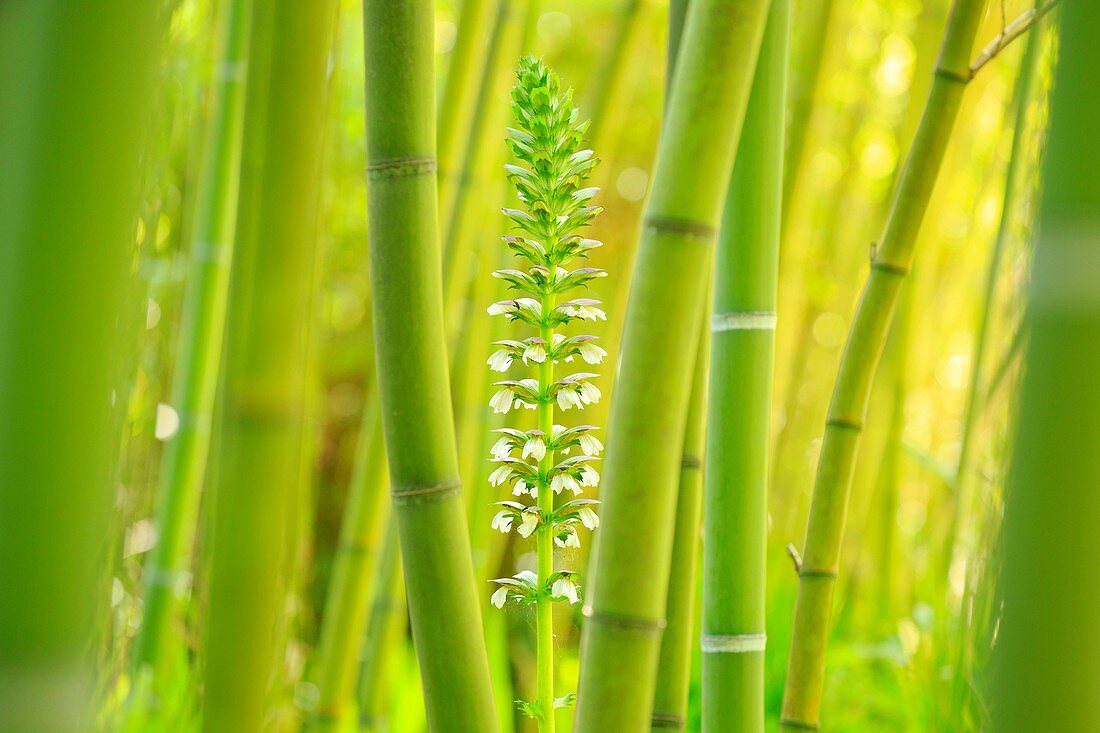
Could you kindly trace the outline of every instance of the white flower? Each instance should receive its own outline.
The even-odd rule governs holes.
[[[508,590],[507,586],[501,586],[492,594],[491,601],[492,605],[498,608],[503,608],[508,598]]]
[[[583,382],[579,384],[580,398],[585,404],[593,404],[599,400],[602,395],[599,389],[589,382]]]
[[[576,604],[579,600],[576,587],[572,581],[566,577],[562,577],[555,581],[551,591],[553,595],[566,598],[572,604]]]
[[[583,525],[590,530],[595,530],[599,525],[599,516],[590,508],[586,506],[580,508],[578,511],[578,517]]]
[[[581,485],[595,487],[599,481],[599,474],[592,466],[585,464],[581,469]]]
[[[513,474],[513,469],[507,465],[501,465],[492,472],[489,477],[489,481],[492,486],[499,486],[505,482]]]
[[[513,404],[513,396],[511,390],[507,389],[502,389],[495,393],[490,400],[489,404],[495,413],[502,414],[509,412]]]
[[[500,459],[510,456],[512,449],[512,444],[508,437],[502,437],[491,447],[491,454],[493,458]]]
[[[574,388],[566,388],[559,389],[557,396],[557,403],[562,410],[567,410],[574,407],[582,407],[583,404],[580,397]]]
[[[604,447],[602,443],[599,439],[592,435],[585,433],[579,436],[578,441],[580,449],[585,455],[593,456],[597,456],[603,451]]]
[[[513,496],[521,496],[528,493],[534,496],[535,492],[529,488],[525,480],[521,478],[515,482],[512,492]]]
[[[524,445],[522,455],[525,460],[529,456],[534,456],[536,461],[541,461],[544,457],[546,453],[546,442],[540,437],[536,436],[528,439]]]
[[[535,341],[527,344],[523,354],[523,359],[532,361],[536,363],[541,363],[545,361],[547,354],[545,345],[539,341]]]
[[[521,537],[527,538],[533,533],[539,524],[540,514],[536,511],[525,510],[521,516],[521,523],[517,530]]]
[[[495,352],[491,355],[487,362],[491,369],[498,372],[506,372],[512,364],[513,358],[509,351],[501,349]]]
[[[497,513],[494,517],[492,521],[491,527],[498,530],[506,535],[510,531],[514,518],[514,514],[509,511],[505,510]]]
[[[492,304],[488,307],[487,312],[490,315],[501,315],[506,313],[508,309],[504,303],[497,302]]]
[[[600,364],[607,353],[603,348],[595,344],[588,342],[583,342],[578,347],[578,353],[587,364]]]
[[[573,477],[568,473],[563,471],[554,475],[551,481],[551,489],[556,493],[561,493],[563,489],[569,489],[575,494],[581,493],[581,487]]]

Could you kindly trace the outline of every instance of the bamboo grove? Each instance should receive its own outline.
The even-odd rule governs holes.
[[[1100,191],[1093,39],[1100,36],[1100,8],[1082,0],[245,0],[12,0],[0,4],[0,562],[0,732],[25,733],[653,733],[659,732],[1100,731],[1100,595],[1089,575],[1100,559],[1100,382]]]

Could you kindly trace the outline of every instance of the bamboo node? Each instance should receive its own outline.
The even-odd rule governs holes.
[[[782,727],[787,728],[791,728],[799,730],[803,730],[816,731],[820,729],[820,725],[816,723],[802,721],[786,718],[782,718],[780,722]]]
[[[820,578],[835,579],[839,576],[837,570],[821,569],[817,569],[800,567],[799,572],[799,578]]]
[[[644,221],[644,229],[652,232],[684,235],[689,238],[712,243],[717,237],[717,228],[709,223],[663,216],[647,216]]]
[[[651,727],[654,729],[683,730],[686,726],[686,721],[683,716],[673,713],[655,711],[651,717]]]
[[[394,505],[403,506],[417,504],[433,503],[443,501],[461,493],[462,487],[461,481],[451,481],[438,484],[420,487],[416,486],[391,490],[391,498]]]
[[[872,259],[871,268],[878,271],[903,277],[909,274],[910,268],[908,265],[903,265],[884,261],[876,259]]]
[[[863,428],[863,422],[851,418],[835,416],[827,418],[825,426],[856,431],[861,431]]]
[[[681,465],[682,469],[698,469],[702,468],[702,460],[699,456],[688,454],[683,454],[681,461]]]
[[[739,312],[714,313],[711,322],[711,329],[713,333],[736,330],[775,330],[778,317],[774,311],[741,311]]]
[[[368,181],[384,180],[430,174],[436,172],[437,168],[436,158],[430,157],[408,157],[380,161],[372,163],[367,166],[367,177]]]
[[[954,70],[941,67],[937,67],[934,73],[935,76],[943,79],[966,85],[971,81],[972,75],[968,68],[965,74]]]
[[[716,634],[702,634],[700,640],[702,653],[733,654],[763,652],[766,647],[766,634],[761,633],[724,635]]]
[[[598,611],[589,606],[585,606],[582,610],[583,616],[594,623],[612,627],[626,631],[634,631],[647,636],[659,636],[667,626],[665,619],[653,619],[611,612]]]

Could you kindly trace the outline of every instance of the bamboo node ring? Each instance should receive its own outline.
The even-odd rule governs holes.
[[[741,311],[739,312],[713,313],[711,323],[711,329],[713,333],[737,330],[775,330],[778,317],[774,311]]]
[[[904,265],[873,259],[871,263],[871,268],[878,271],[903,277],[909,274],[910,269],[908,265]]]
[[[686,726],[686,721],[684,717],[674,713],[660,712],[655,711],[651,717],[651,728],[656,729],[683,730]]]
[[[681,219],[673,217],[655,216],[649,216],[644,219],[644,228],[657,233],[680,234],[690,238],[707,242],[713,242],[717,236],[717,230],[715,226],[705,222]]]
[[[823,578],[835,580],[838,576],[838,572],[835,570],[823,569],[817,569],[801,567],[798,574],[800,578]]]
[[[941,67],[937,67],[934,73],[934,76],[959,83],[966,86],[972,79],[972,75],[968,68],[965,74],[957,71]]]
[[[380,161],[372,163],[367,166],[367,177],[369,181],[383,180],[422,175],[437,172],[437,163],[434,157],[408,157]]]
[[[763,652],[766,647],[766,633],[754,633],[752,634],[736,634],[732,635],[704,634],[700,636],[701,649],[703,653],[733,654]]]
[[[451,481],[428,486],[403,488],[391,490],[391,498],[394,504],[400,506],[439,502],[460,494],[462,490],[462,481]]]
[[[702,460],[699,456],[688,454],[683,454],[681,461],[681,467],[684,469],[697,469],[702,468]]]
[[[590,606],[586,606],[581,610],[584,617],[595,623],[616,628],[627,631],[634,631],[646,635],[659,635],[667,626],[665,619],[653,619],[611,612],[597,611]]]
[[[826,421],[826,426],[857,431],[857,432],[862,430],[863,426],[862,422],[851,418],[841,417],[829,417]]]
[[[815,731],[820,730],[820,724],[802,721],[792,719],[782,718],[780,722],[782,727],[791,728],[802,730]]]

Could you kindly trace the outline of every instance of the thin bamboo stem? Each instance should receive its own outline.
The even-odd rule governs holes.
[[[984,6],[984,0],[954,0],[928,101],[896,190],[894,201],[848,336],[828,413],[816,478],[801,569],[780,727],[786,733],[818,728],[824,677],[825,656],[841,545],[853,470],[871,385],[904,279],[908,272],[918,234],[970,76],[970,55]]]
[[[243,153],[236,268],[230,295],[220,452],[212,487],[214,494],[203,723],[205,733],[260,730],[267,715],[267,694],[281,655],[272,638],[280,638],[288,562],[289,514],[299,490],[308,388],[310,312],[317,239],[328,57],[331,51],[337,3],[333,0],[307,6],[287,0],[256,6],[250,57],[255,75],[246,101],[246,145]]]
[[[93,635],[118,449],[111,413],[123,410],[121,393],[111,393],[120,371],[115,358],[127,350],[119,337],[136,218],[140,209],[141,169],[139,163],[151,116],[162,24],[162,5],[141,0],[108,0],[94,4],[43,0],[4,4],[0,11],[0,228],[0,494],[0,581],[7,597],[0,610],[0,730],[33,733],[75,733],[92,729],[88,657]]]
[[[458,472],[444,331],[439,250],[436,233],[435,128],[433,89],[433,4],[425,0],[400,3],[366,0],[364,7],[365,40],[370,264],[379,383],[394,510],[397,519],[412,628],[419,658],[430,730],[492,733],[497,727]]]
[[[143,568],[144,606],[142,625],[132,653],[136,669],[148,665],[156,678],[162,676],[167,644],[175,637],[170,632],[182,594],[186,594],[201,494],[209,454],[214,404],[221,362],[235,231],[242,142],[252,0],[230,0],[225,7],[206,138],[200,170],[176,367],[170,403],[179,417],[179,430],[167,442],[163,456],[155,521],[157,541]]]
[[[703,314],[714,238],[725,188],[728,183],[768,9],[769,1],[700,0],[691,3],[658,156],[628,307],[618,381],[613,397],[605,473],[603,524],[593,566],[582,646],[582,663],[575,724],[578,733],[602,733],[609,730],[637,733],[650,729],[661,633],[664,626],[680,458],[698,337],[697,325]]]
[[[772,1],[737,157],[729,186],[716,257],[711,372],[707,434],[707,466],[705,486],[704,536],[723,539],[705,544],[703,559],[703,731],[727,731],[731,726],[746,733],[764,733],[764,675],[768,462],[783,176],[783,157],[790,16],[789,0]]]
[[[691,660],[696,628],[695,600],[697,587],[697,564],[701,535],[704,452],[706,440],[706,401],[710,352],[709,318],[701,326],[699,353],[694,373],[681,461],[680,478],[666,615],[667,624],[662,638],[651,722],[652,731],[681,730],[686,728],[691,677]]]

